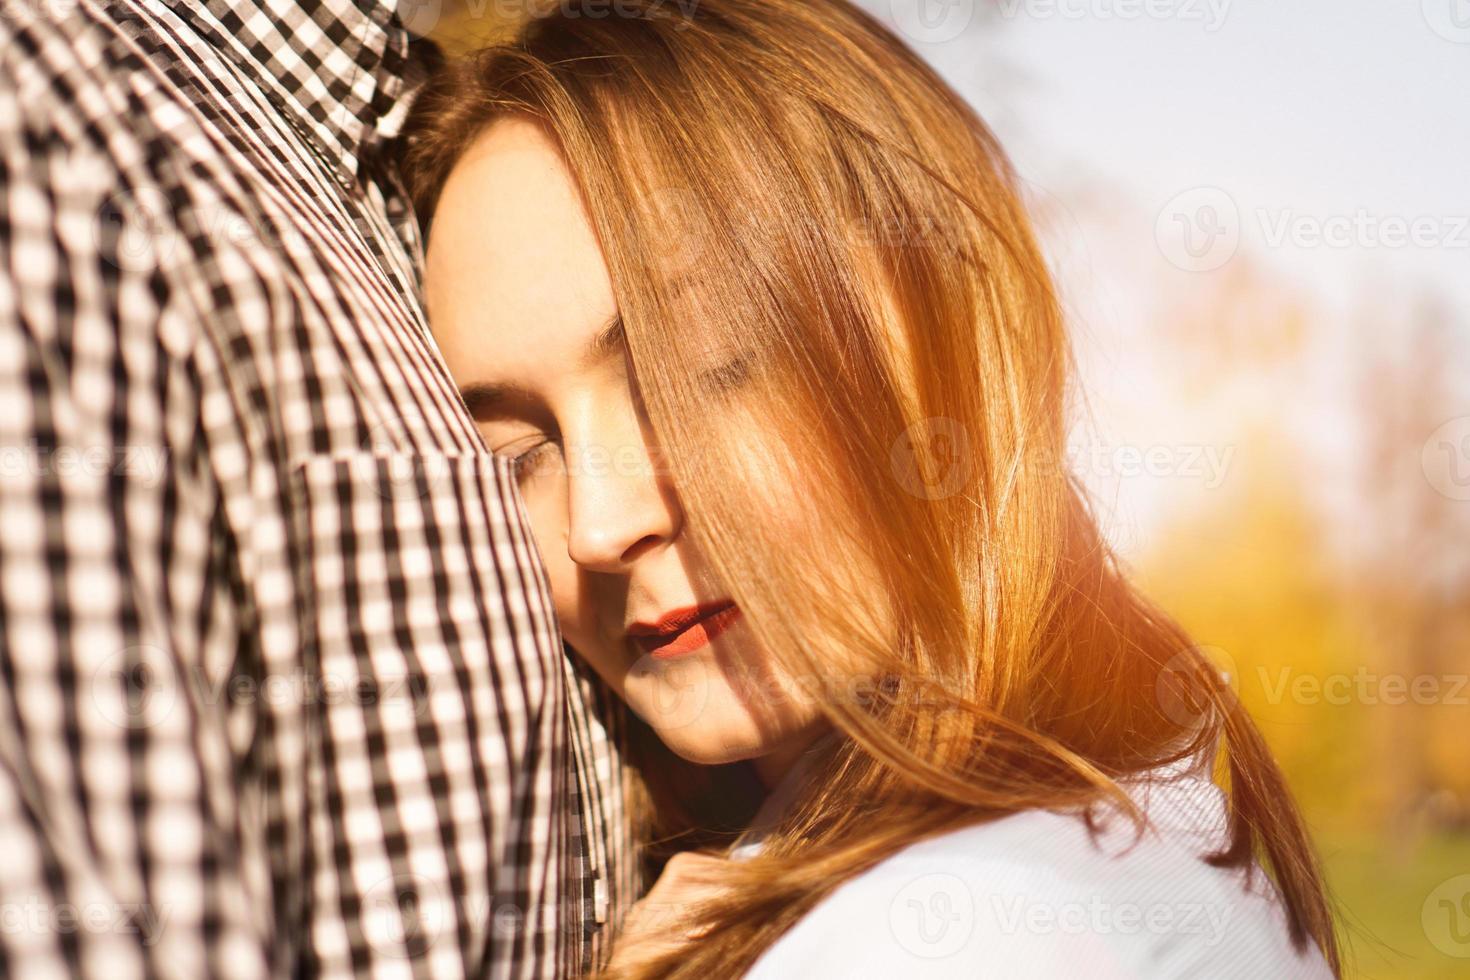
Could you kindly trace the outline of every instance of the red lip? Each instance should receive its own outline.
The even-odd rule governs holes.
[[[740,616],[740,610],[732,601],[725,600],[672,610],[654,623],[636,622],[629,626],[627,633],[641,649],[653,656],[662,658],[677,656],[700,649],[730,626]]]

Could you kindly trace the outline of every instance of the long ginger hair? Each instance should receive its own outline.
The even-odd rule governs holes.
[[[652,967],[650,975],[703,978],[740,972],[835,886],[920,838],[1029,808],[1073,809],[1111,802],[1143,821],[1120,784],[1161,767],[1202,758],[1228,791],[1228,842],[1210,864],[1269,869],[1297,946],[1313,940],[1340,973],[1334,924],[1310,841],[1283,777],[1254,724],[1186,633],[1135,590],[1106,545],[1066,458],[1066,399],[1072,362],[1057,297],[1005,156],[978,115],[888,30],[845,0],[703,0],[695,6],[627,0],[615,11],[566,3],[510,41],[447,66],[420,97],[408,129],[404,163],[420,220],[428,224],[447,175],[474,138],[502,115],[532,116],[556,139],[601,244],[625,326],[637,391],[668,464],[694,539],[776,665],[809,684],[839,739],[757,857],[731,865],[728,896],[698,908],[706,937]],[[689,367],[695,352],[740,351],[738,376],[712,391]],[[770,486],[787,486],[805,532],[771,518]],[[660,814],[681,813],[692,829],[699,815],[672,802]],[[668,759],[644,761],[644,772],[667,771]]]

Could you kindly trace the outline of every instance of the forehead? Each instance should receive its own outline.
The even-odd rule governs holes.
[[[560,363],[596,333],[616,310],[606,267],[576,187],[552,138],[536,123],[516,116],[496,121],[476,138],[448,177],[431,223],[427,250],[426,297],[431,325],[454,374],[526,375],[549,364]]]

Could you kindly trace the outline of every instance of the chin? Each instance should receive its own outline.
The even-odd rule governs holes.
[[[762,757],[779,750],[810,732],[821,720],[821,714],[813,707],[788,705],[759,720],[714,664],[692,661],[681,664],[677,673],[633,671],[624,679],[622,692],[630,708],[643,719],[670,750],[688,762],[703,765],[720,765]]]
[[[652,727],[664,744],[677,755],[689,762],[702,765],[723,765],[758,757],[769,753],[775,748],[751,728],[747,730],[693,730],[693,725],[666,729],[655,723]]]

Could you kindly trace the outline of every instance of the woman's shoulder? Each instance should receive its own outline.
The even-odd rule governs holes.
[[[823,976],[1041,977],[1073,975],[1081,968],[1092,977],[1251,976],[1322,978],[1332,975],[1314,946],[1301,955],[1290,944],[1284,913],[1264,872],[1214,868],[1201,859],[1222,843],[1225,815],[1221,791],[1206,779],[1184,776],[1130,790],[1150,816],[1150,826],[1141,837],[1120,813],[1103,813],[1092,827],[1078,814],[1033,810],[948,832],[910,845],[834,890],[763,955],[748,976],[766,978],[797,974]]]

